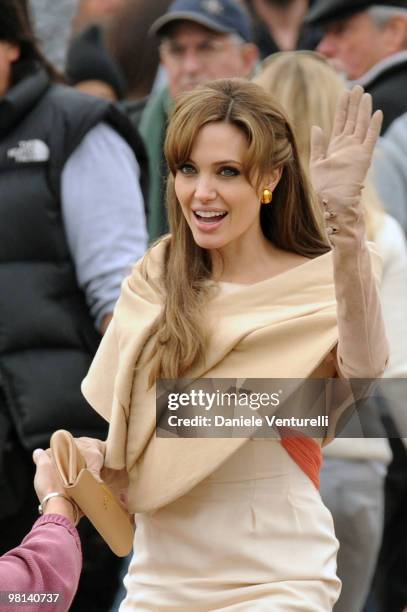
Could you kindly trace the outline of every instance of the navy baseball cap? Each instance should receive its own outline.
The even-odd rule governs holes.
[[[247,42],[251,42],[253,38],[251,20],[247,11],[235,0],[176,0],[170,6],[166,13],[156,20],[151,27],[149,31],[159,36],[163,35],[165,29],[168,25],[178,21],[189,21],[203,26],[218,33],[234,33],[239,35]]]

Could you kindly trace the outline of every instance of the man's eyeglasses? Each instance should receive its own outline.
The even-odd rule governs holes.
[[[176,62],[183,62],[188,53],[192,51],[196,57],[203,61],[208,61],[230,48],[231,44],[240,44],[238,37],[230,37],[226,40],[208,39],[193,46],[185,46],[170,40],[166,40],[161,43],[160,48],[161,50],[167,57]]]

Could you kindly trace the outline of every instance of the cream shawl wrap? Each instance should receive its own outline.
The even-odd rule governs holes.
[[[155,388],[147,390],[148,364],[145,359],[147,343],[151,343],[151,328],[161,309],[161,296],[141,274],[139,262],[124,283],[112,320],[82,386],[83,394],[93,408],[110,423],[106,451],[105,466],[119,470],[126,467],[129,477],[129,512],[150,511],[166,505],[185,493],[209,475],[247,440],[242,438],[188,439],[156,437]],[[251,285],[238,287],[232,292],[225,291],[221,283],[218,291],[205,307],[203,315],[212,333],[205,368],[195,368],[185,378],[308,378],[338,342],[332,254],[329,252],[270,279]],[[162,241],[146,255],[148,277],[157,280],[161,274],[164,246]]]

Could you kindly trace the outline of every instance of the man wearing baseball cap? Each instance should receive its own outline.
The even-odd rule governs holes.
[[[258,57],[258,49],[252,42],[252,31],[250,17],[238,0],[176,0],[170,6],[167,12],[154,22],[150,32],[160,38],[160,60],[166,70],[168,78],[168,85],[152,97],[144,110],[139,127],[147,148],[150,164],[149,226],[150,239],[155,239],[168,230],[165,206],[165,178],[167,171],[163,158],[163,144],[167,120],[173,101],[178,95],[212,79],[235,77],[249,78]]]
[[[319,52],[331,60],[334,66],[345,74],[348,80],[359,82],[372,96],[375,109],[381,108],[384,113],[383,131],[387,129],[393,120],[407,111],[407,0],[316,0],[305,19],[306,23],[321,26],[324,32],[323,38],[317,48]]]

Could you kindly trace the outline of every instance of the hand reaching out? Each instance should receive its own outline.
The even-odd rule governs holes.
[[[51,493],[59,493],[60,496],[50,498],[45,506],[44,514],[55,513],[66,517],[76,524],[79,519],[82,515],[74,502],[68,498],[51,455],[50,448],[46,452],[42,449],[36,449],[33,453],[33,460],[36,465],[36,472],[34,480],[34,487],[40,502],[42,503],[45,497]]]
[[[36,449],[33,454],[33,460],[37,467],[34,482],[34,487],[40,502],[47,495],[52,492],[58,492],[62,494],[65,494],[64,488],[54,464],[49,450],[45,451],[42,449]]]

